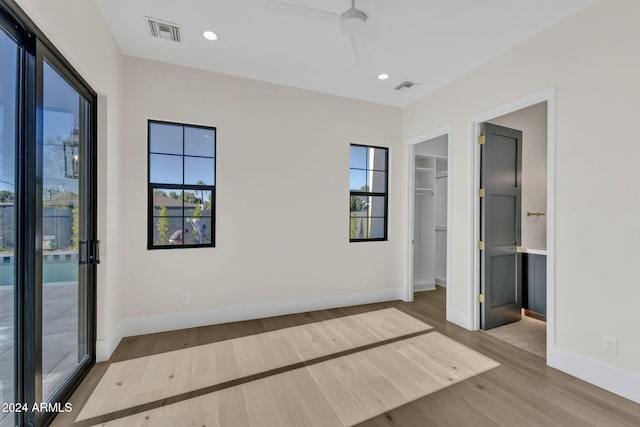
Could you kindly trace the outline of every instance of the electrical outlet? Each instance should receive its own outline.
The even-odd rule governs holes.
[[[187,304],[190,303],[190,294],[188,293],[183,293],[181,296],[181,301],[183,304]]]
[[[603,350],[606,352],[613,354],[617,356],[618,354],[618,341],[615,337],[605,336],[603,338]]]

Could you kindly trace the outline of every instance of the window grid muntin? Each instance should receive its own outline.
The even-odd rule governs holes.
[[[350,190],[349,202],[350,206],[349,225],[349,238],[350,242],[359,242],[382,241],[388,240],[388,198],[389,186],[388,188],[389,175],[388,171],[389,167],[389,148],[377,146],[357,144],[350,144],[350,151],[352,147],[362,147],[367,149],[365,163],[369,164],[370,149],[377,150],[383,150],[385,155],[384,162],[384,170],[380,169],[372,168],[351,167],[351,159],[350,162],[350,171],[355,170],[369,172],[382,172],[385,174],[384,183],[385,192],[362,191]],[[373,216],[369,215],[365,216],[354,216],[351,210],[351,196],[370,197],[383,197],[384,209],[384,216],[377,215]],[[383,237],[375,238],[351,238],[351,221],[358,218],[370,220],[375,218],[384,220],[383,227]],[[367,173],[366,185],[369,185],[369,178]],[[349,187],[352,186],[350,181]],[[351,173],[350,180],[351,182]]]
[[[215,247],[216,228],[215,223],[216,198],[217,140],[217,131],[216,127],[169,122],[154,120],[149,120],[147,128],[148,146],[148,175],[147,179],[148,185],[148,211],[147,215],[148,229],[148,249],[170,249],[208,247]],[[154,238],[155,220],[162,217],[155,214],[154,195],[155,190],[163,190],[165,189],[181,190],[182,194],[181,206],[182,214],[175,216],[168,216],[169,219],[182,218],[184,224],[187,218],[193,218],[185,214],[185,204],[184,195],[185,191],[209,191],[211,196],[211,210],[209,215],[201,214],[200,218],[211,219],[210,243],[190,244],[176,244],[156,244]],[[182,154],[158,152],[151,152],[151,128],[153,124],[176,126],[182,127]],[[155,182],[151,182],[151,158],[152,154],[182,157],[182,184]],[[184,184],[185,178],[185,157],[213,159],[213,184],[200,185],[194,184]],[[213,156],[207,156],[185,155],[185,134],[187,128],[194,128],[210,130],[213,136]]]

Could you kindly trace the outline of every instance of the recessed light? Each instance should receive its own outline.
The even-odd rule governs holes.
[[[212,31],[211,31],[208,30],[203,32],[203,37],[208,40],[210,41],[214,41],[218,39],[218,38],[217,34]]]
[[[391,75],[384,73],[380,73],[382,74],[379,74],[377,78],[380,80],[387,80],[390,76]]]

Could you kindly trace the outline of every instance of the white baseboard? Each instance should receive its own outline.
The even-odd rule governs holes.
[[[418,292],[435,290],[437,285],[433,282],[421,283],[419,282],[414,284],[414,292]]]
[[[96,358],[98,362],[107,361],[123,337],[133,336],[217,324],[276,316],[311,311],[397,300],[402,299],[404,289],[389,288],[380,290],[342,295],[335,295],[274,302],[231,306],[192,311],[186,311],[148,316],[143,316],[125,319],[120,322],[108,339],[97,341]]]
[[[594,385],[626,398],[640,404],[640,376],[634,374],[574,352],[561,349],[557,347],[547,349],[547,364],[552,367],[562,371]]]
[[[117,324],[113,333],[108,336],[108,338],[101,340],[96,341],[96,362],[104,362],[108,360],[115,350],[117,346],[125,335],[124,336],[123,328],[124,322],[121,321]]]

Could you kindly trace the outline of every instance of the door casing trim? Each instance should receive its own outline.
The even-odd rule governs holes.
[[[480,325],[480,315],[479,304],[476,299],[480,291],[480,253],[476,246],[480,235],[479,219],[480,215],[480,203],[476,193],[480,183],[480,149],[477,138],[481,135],[481,123],[547,101],[547,231],[546,235],[547,244],[547,361],[555,346],[555,320],[556,316],[555,295],[555,227],[556,223],[555,206],[555,194],[556,190],[555,175],[555,157],[556,147],[555,134],[556,124],[555,120],[556,114],[556,88],[552,86],[480,113],[470,118],[468,124],[469,145],[471,154],[469,169],[473,171],[469,184],[469,195],[473,209],[473,214],[470,219],[469,252],[471,266],[469,282],[472,286],[472,291],[469,299],[468,322],[471,330],[478,330]]]
[[[403,301],[410,302],[414,300],[413,270],[414,266],[413,259],[413,247],[412,243],[414,230],[414,197],[415,165],[413,161],[415,153],[415,145],[445,135],[448,137],[447,149],[447,155],[449,176],[451,176],[452,161],[453,157],[452,142],[452,125],[446,125],[426,133],[415,136],[405,141],[406,152],[405,161],[405,169],[407,173],[406,198],[407,196],[407,212],[405,234],[405,271],[403,297]],[[447,320],[449,320],[450,306],[450,298],[452,278],[451,258],[452,213],[452,186],[450,181],[447,186],[447,247],[446,251],[447,255],[446,266],[446,306]]]

